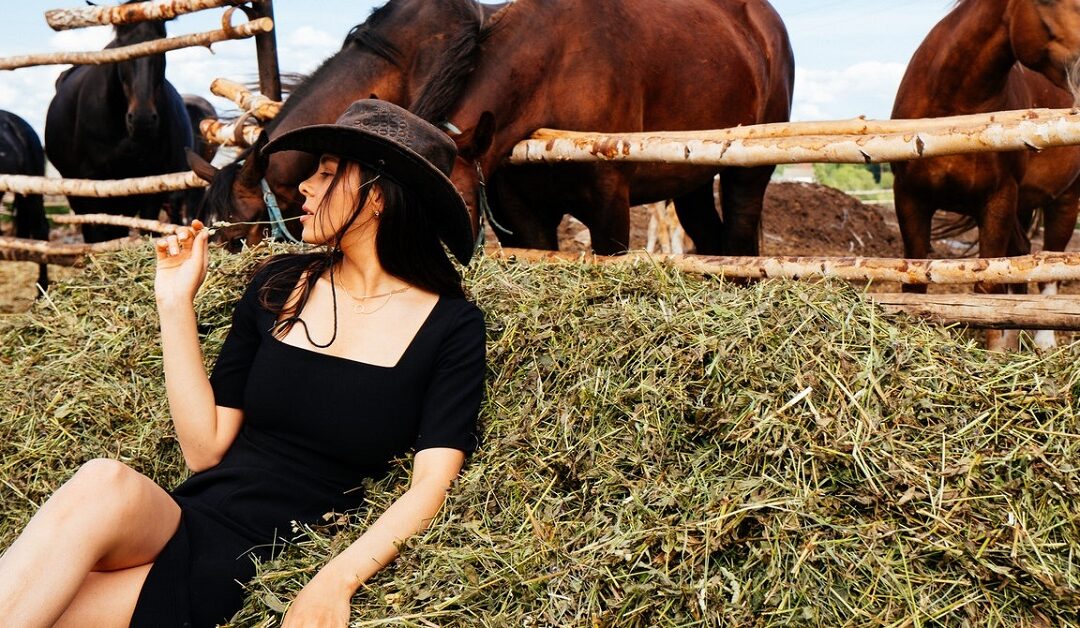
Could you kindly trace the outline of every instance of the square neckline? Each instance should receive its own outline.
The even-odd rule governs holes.
[[[303,353],[318,356],[322,356],[360,366],[386,370],[393,370],[399,367],[405,360],[435,315],[444,302],[444,297],[440,293],[437,297],[436,303],[431,309],[418,329],[394,364],[390,366],[386,366],[353,359],[295,345],[278,338],[272,333],[272,329],[266,333],[274,342],[282,346],[294,349]]]

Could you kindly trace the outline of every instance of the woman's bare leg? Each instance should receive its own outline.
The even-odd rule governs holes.
[[[95,628],[128,628],[138,597],[152,564],[106,572],[91,572],[83,582],[75,597],[53,628],[83,628],[91,626]]]
[[[111,571],[146,565],[154,560],[179,525],[180,509],[166,492],[149,479],[117,461],[100,459],[88,462],[42,506],[19,537],[0,559],[0,614],[6,625],[32,627],[53,625],[76,596],[91,571]]]

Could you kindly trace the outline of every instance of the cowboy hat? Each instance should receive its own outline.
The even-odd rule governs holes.
[[[471,258],[475,244],[469,211],[463,199],[449,178],[457,155],[456,146],[450,138],[436,127],[401,107],[382,100],[366,99],[355,101],[335,123],[304,126],[285,133],[269,142],[261,151],[263,155],[286,150],[293,150],[316,154],[329,154],[355,161],[398,183],[408,193],[414,195],[434,220],[439,237],[462,264],[467,264]]]

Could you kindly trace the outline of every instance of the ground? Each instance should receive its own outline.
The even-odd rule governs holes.
[[[866,204],[835,189],[813,184],[797,183],[774,183],[770,187],[765,200],[761,246],[761,254],[772,256],[803,255],[901,257],[903,252],[899,231],[891,205]],[[32,283],[38,271],[35,264],[6,262],[0,265],[0,314],[24,311],[37,295]],[[633,207],[631,226],[631,248],[646,249],[651,213],[664,214],[662,205]],[[567,217],[560,228],[561,250],[579,252],[589,250],[589,232],[579,222]],[[966,254],[973,232],[952,240],[935,240],[934,257],[955,257]],[[53,240],[67,242],[79,241],[78,232],[71,228],[53,230]],[[62,267],[50,266],[51,277],[60,278],[75,271]],[[1065,293],[1080,293],[1080,284],[1062,286]],[[1074,237],[1069,250],[1080,250],[1080,237]],[[898,291],[898,286],[881,285],[881,289]],[[1033,248],[1040,249],[1041,243],[1036,235]],[[692,244],[684,239],[685,250],[691,251]],[[944,288],[953,292],[960,288]]]

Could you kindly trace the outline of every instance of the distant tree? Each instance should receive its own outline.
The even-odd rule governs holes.
[[[818,182],[824,185],[847,191],[876,189],[878,186],[872,174],[863,165],[849,164],[814,164],[814,174]]]

